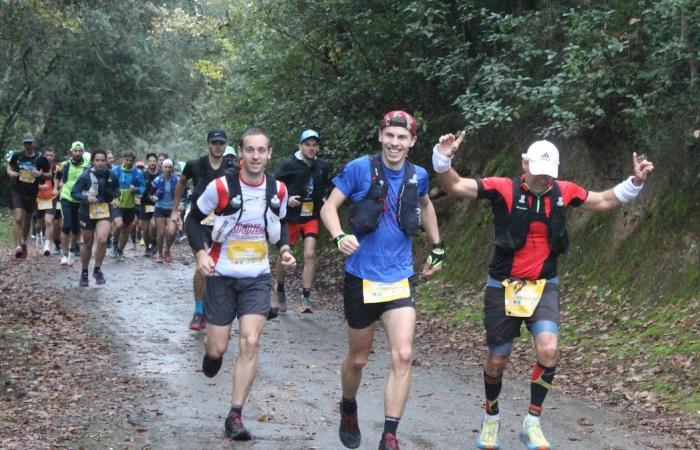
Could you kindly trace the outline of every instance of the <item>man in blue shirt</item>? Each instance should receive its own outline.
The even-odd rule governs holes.
[[[434,247],[421,273],[426,277],[441,269],[445,249],[440,239],[435,211],[428,195],[429,187],[427,170],[407,162],[407,154],[416,142],[417,121],[405,111],[393,111],[386,114],[380,122],[379,140],[382,154],[362,157],[351,161],[333,181],[335,187],[321,210],[321,218],[342,253],[347,256],[345,263],[344,306],[348,327],[349,351],[341,367],[342,400],[340,405],[341,419],[339,431],[340,441],[348,448],[360,447],[361,434],[358,425],[356,395],[373,342],[374,322],[381,319],[389,341],[392,360],[385,390],[385,423],[379,449],[399,449],[396,432],[410,389],[413,338],[416,318],[413,262],[411,237],[421,226]],[[344,234],[337,211],[347,198],[351,201],[350,218],[353,234]]]

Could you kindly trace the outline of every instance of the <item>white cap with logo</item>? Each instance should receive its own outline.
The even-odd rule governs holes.
[[[550,142],[542,139],[531,144],[526,153],[522,153],[522,158],[528,161],[529,170],[532,175],[548,175],[554,178],[558,178],[559,152],[555,145]]]

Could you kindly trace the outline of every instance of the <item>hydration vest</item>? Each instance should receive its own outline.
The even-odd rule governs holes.
[[[221,200],[214,212],[217,216],[225,217],[224,222],[216,221],[212,235],[213,242],[222,242],[225,238],[234,228],[239,223],[243,210],[243,201],[242,192],[238,169],[231,168],[226,170],[224,177],[226,181],[228,190],[228,200],[223,206]],[[272,244],[277,244],[281,238],[280,203],[277,190],[277,183],[274,177],[265,171],[266,189],[266,207],[263,215],[264,221],[266,238]]]
[[[366,197],[359,201],[352,203],[350,209],[350,222],[355,234],[366,234],[375,230],[378,226],[384,212],[389,189],[382,162],[381,155],[369,155],[371,171],[371,185]],[[421,225],[421,210],[418,200],[418,179],[414,165],[406,161],[401,189],[398,196],[397,215],[399,227],[406,235],[413,236]]]
[[[543,221],[541,215],[530,208],[527,201],[527,195],[521,190],[522,180],[516,176],[512,181],[513,190],[512,205],[510,213],[495,221],[495,245],[502,250],[508,252],[513,252],[523,247],[525,244],[531,221],[540,221],[546,223],[547,227],[550,250],[555,256],[567,252],[569,243],[565,222],[565,206],[558,183],[554,180],[551,190],[546,194],[550,199],[550,217]]]
[[[75,203],[76,201],[70,194],[72,188],[77,180],[82,174],[89,166],[89,162],[85,162],[82,158],[80,164],[75,164],[70,160],[66,161],[67,169],[63,168],[63,170],[68,170],[66,182],[63,185],[60,196],[61,199],[65,199]]]

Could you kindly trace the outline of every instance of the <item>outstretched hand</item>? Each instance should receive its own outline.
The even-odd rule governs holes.
[[[634,173],[634,178],[633,183],[638,186],[642,184],[646,181],[647,176],[654,170],[654,166],[652,162],[646,159],[645,155],[640,155],[638,156],[636,152],[633,152],[632,157]]]
[[[462,142],[465,136],[465,132],[463,131],[456,136],[453,134],[448,134],[440,136],[439,141],[438,147],[438,151],[443,155],[450,158],[454,156]]]

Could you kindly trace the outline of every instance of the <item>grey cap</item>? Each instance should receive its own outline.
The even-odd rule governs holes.
[[[22,138],[22,142],[23,144],[27,142],[35,142],[35,140],[34,136],[30,133],[28,133],[28,132],[24,134]]]

